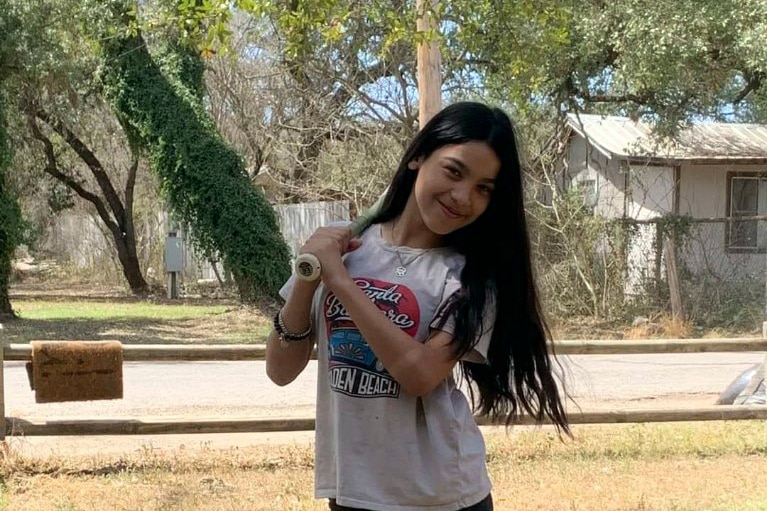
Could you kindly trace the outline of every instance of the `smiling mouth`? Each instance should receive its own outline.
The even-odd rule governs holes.
[[[439,203],[445,215],[451,218],[458,218],[462,216],[459,212],[451,208],[440,202]]]

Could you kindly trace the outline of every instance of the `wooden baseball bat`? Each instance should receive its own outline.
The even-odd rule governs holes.
[[[307,281],[315,281],[321,277],[321,265],[317,257],[310,253],[299,254],[294,263],[294,268],[297,278]],[[371,221],[379,212],[383,204],[386,193],[385,191],[373,205],[355,218],[352,222],[350,226],[353,236],[357,236],[369,226]]]

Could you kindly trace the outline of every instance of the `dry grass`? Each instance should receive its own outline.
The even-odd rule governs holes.
[[[650,339],[655,338],[676,339],[680,339],[692,337],[694,333],[694,328],[692,324],[688,322],[682,321],[669,315],[663,315],[654,321],[631,327],[624,329],[623,336],[624,339]],[[721,336],[726,338],[726,335]]]
[[[581,317],[567,318],[566,322],[553,317],[549,318],[554,338],[564,340],[623,339],[702,338],[757,337],[761,335],[761,324],[755,324],[747,328],[739,328],[735,326],[724,328],[719,327],[707,328],[696,326],[689,321],[683,322],[675,319],[669,314],[658,314],[650,317],[647,322],[634,326],[619,318],[610,320],[590,317]]]
[[[603,426],[586,426],[576,429],[577,441],[562,443],[548,430],[515,430],[510,434],[488,432],[488,461],[495,488],[496,510],[503,511],[561,510],[566,511],[751,511],[767,509],[767,430],[764,423],[757,422]],[[310,446],[262,446],[245,449],[217,450],[210,449],[162,451],[150,450],[113,458],[67,459],[63,458],[25,459],[8,452],[0,468],[3,484],[3,509],[20,511],[161,510],[212,510],[299,511],[327,509],[325,503],[312,500],[312,452]]]

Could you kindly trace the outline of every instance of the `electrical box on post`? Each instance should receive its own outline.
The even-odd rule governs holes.
[[[182,238],[177,236],[176,232],[171,231],[166,238],[164,257],[165,269],[166,272],[177,272],[179,273],[183,271],[183,253]]]

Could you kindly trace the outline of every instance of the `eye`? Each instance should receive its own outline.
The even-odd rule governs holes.
[[[486,185],[479,185],[478,188],[480,192],[484,195],[490,195],[493,193],[494,189],[492,186]]]
[[[449,165],[445,167],[445,170],[451,175],[455,177],[459,177],[461,176],[461,172],[460,171],[457,167],[451,166],[450,167]]]

